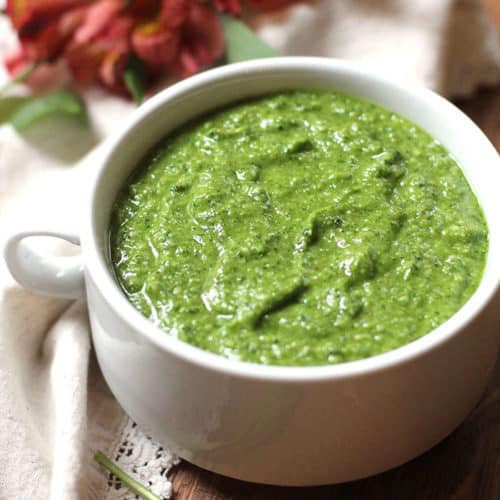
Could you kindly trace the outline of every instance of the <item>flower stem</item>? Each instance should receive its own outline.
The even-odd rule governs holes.
[[[39,63],[32,63],[24,69],[14,78],[2,86],[0,86],[0,95],[6,93],[12,87],[17,84],[22,83],[30,77],[33,72],[38,66]]]
[[[100,451],[97,451],[94,456],[95,460],[112,473],[126,485],[132,491],[146,500],[162,500],[161,498],[153,493],[140,483],[127,474],[110,460],[105,454]]]

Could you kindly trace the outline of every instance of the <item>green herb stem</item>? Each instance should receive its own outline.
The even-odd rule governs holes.
[[[162,498],[156,495],[140,483],[126,473],[109,459],[105,454],[100,451],[97,451],[94,456],[95,460],[119,479],[132,491],[146,500],[162,500]]]
[[[17,76],[0,87],[0,95],[4,94],[12,88],[16,84],[22,83],[28,79],[36,68],[38,67],[39,63],[32,63],[19,73]]]
[[[145,76],[146,72],[144,64],[137,56],[131,56],[128,62],[123,76],[125,85],[134,99],[137,106],[138,106],[143,102],[144,92]]]

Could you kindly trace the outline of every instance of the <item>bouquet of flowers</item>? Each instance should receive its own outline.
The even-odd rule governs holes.
[[[219,62],[238,60],[274,55],[272,50],[254,36],[248,28],[238,19],[243,11],[267,11],[283,7],[297,0],[7,0],[6,13],[18,35],[19,47],[5,58],[5,65],[14,82],[22,81],[34,89],[46,87],[49,80],[53,86],[69,79],[80,85],[99,84],[120,95],[133,97],[140,104],[145,91],[162,78],[184,78]],[[67,102],[62,108],[75,109],[83,103],[66,91],[61,96]],[[49,96],[53,107],[60,97]],[[68,99],[74,101],[72,106],[68,106]],[[238,47],[244,51],[238,55]]]

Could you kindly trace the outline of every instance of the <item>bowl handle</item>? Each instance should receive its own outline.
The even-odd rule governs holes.
[[[4,249],[4,257],[8,268],[13,277],[20,285],[39,293],[58,297],[74,299],[84,297],[85,293],[83,267],[81,256],[60,257],[43,255],[28,247],[23,240],[28,237],[47,236],[63,239],[78,246],[81,242],[78,236],[70,233],[46,230],[27,230],[16,232],[7,239]]]

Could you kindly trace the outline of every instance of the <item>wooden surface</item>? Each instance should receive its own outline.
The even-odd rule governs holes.
[[[328,500],[500,500],[500,357],[489,386],[481,401],[461,426],[447,438],[428,452],[409,463],[388,472],[368,479],[339,485],[315,488],[283,488],[247,483],[223,477],[203,470],[184,461],[173,470],[170,476],[173,483],[175,500],[238,500],[242,499],[297,500],[301,499]],[[461,100],[456,103],[480,126],[500,152],[500,87],[491,89],[483,89],[471,98]],[[500,24],[500,0],[485,0],[494,19]]]

